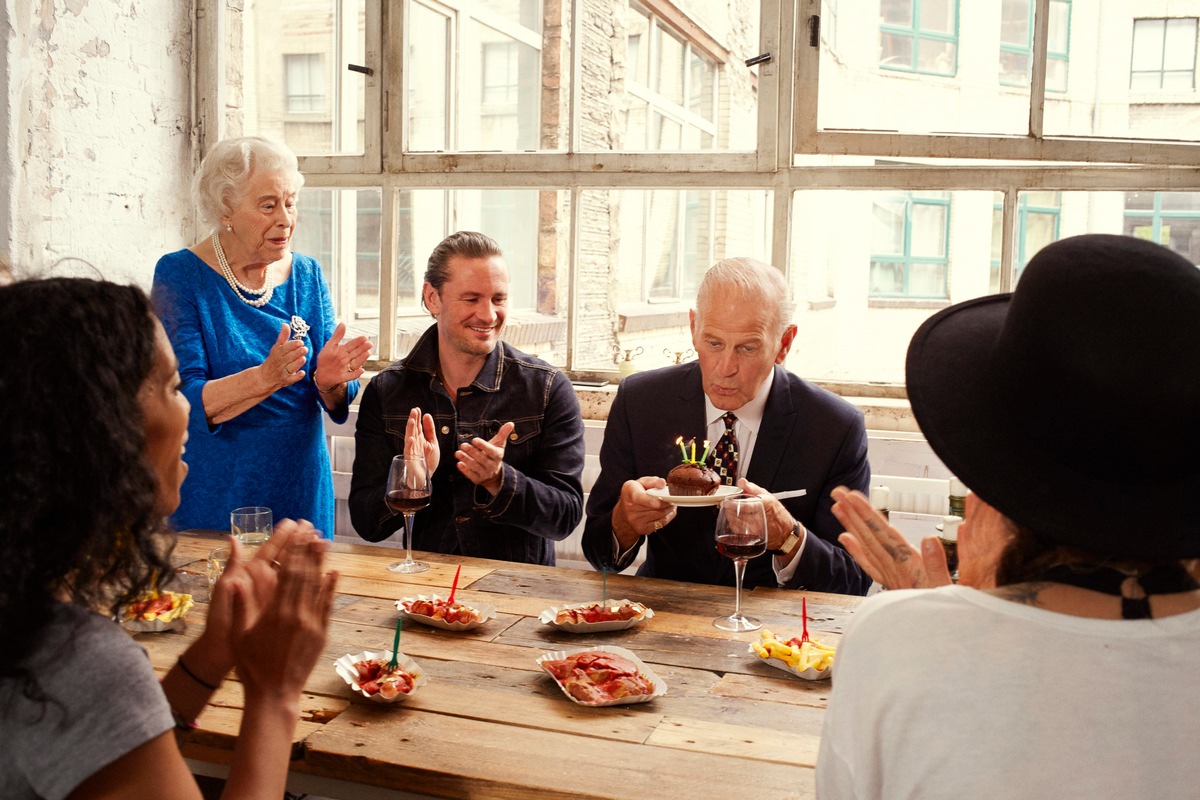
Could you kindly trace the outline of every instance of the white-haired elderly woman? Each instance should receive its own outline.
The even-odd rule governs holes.
[[[171,522],[178,528],[226,529],[232,508],[267,505],[280,518],[309,519],[328,539],[333,537],[335,511],[331,472],[323,429],[322,411],[336,421],[345,421],[371,348],[365,336],[345,340],[345,325],[336,322],[328,285],[316,260],[290,250],[297,219],[297,195],[303,183],[295,155],[281,144],[259,136],[223,140],[204,158],[192,187],[201,221],[212,226],[210,234],[189,248],[162,256],[156,267],[152,296],[178,358],[183,391],[192,405],[185,459],[190,469],[180,505]]]

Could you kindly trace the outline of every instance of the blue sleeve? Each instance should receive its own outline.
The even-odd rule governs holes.
[[[178,360],[183,392],[191,406],[188,428],[197,432],[214,433],[220,431],[221,425],[210,425],[207,419],[203,399],[203,389],[213,374],[202,332],[201,316],[196,299],[195,287],[189,276],[189,270],[184,262],[186,251],[163,256],[156,264],[152,290],[152,300]]]

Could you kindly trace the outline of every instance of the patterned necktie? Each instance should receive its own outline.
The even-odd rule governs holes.
[[[721,437],[718,441],[713,452],[713,462],[714,468],[721,477],[722,483],[726,485],[735,485],[738,477],[738,444],[733,428],[738,418],[731,412],[727,412],[721,417],[725,424],[725,430]]]

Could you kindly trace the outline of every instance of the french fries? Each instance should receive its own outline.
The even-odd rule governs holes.
[[[821,672],[831,667],[836,650],[834,646],[823,644],[810,637],[809,641],[803,643],[796,637],[785,641],[778,639],[769,629],[763,629],[760,634],[760,642],[752,642],[750,648],[762,659],[774,658],[782,661],[795,671],[800,672],[811,668]]]

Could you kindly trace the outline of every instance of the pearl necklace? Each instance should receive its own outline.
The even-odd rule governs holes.
[[[219,233],[214,232],[212,236],[212,242],[215,254],[223,275],[227,282],[239,298],[248,305],[258,308],[269,302],[273,294],[274,285],[269,267],[265,275],[263,287],[257,290],[246,287],[237,280],[227,260],[219,239]],[[250,299],[246,295],[258,296],[257,299]]]

